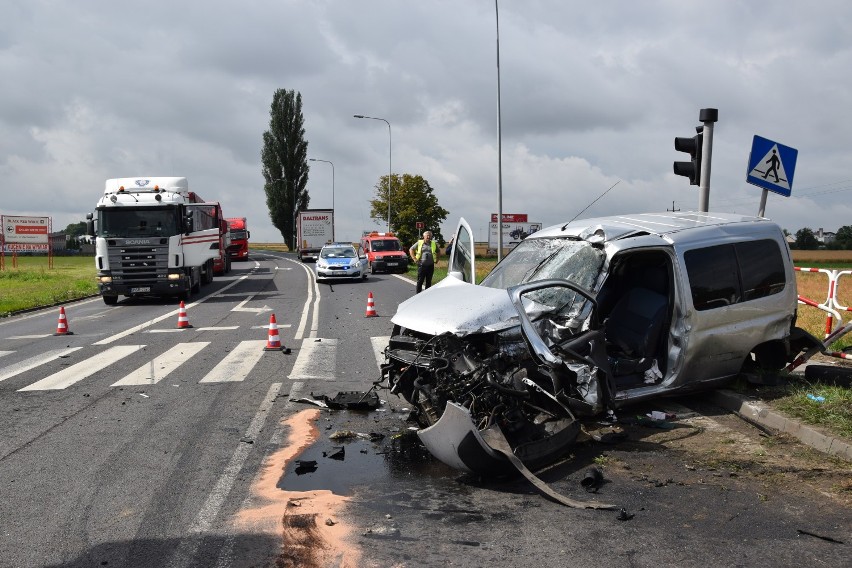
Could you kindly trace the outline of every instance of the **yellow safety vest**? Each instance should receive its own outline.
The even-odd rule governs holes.
[[[417,244],[417,248],[415,256],[415,260],[419,261],[421,257],[422,247],[425,241],[419,240]],[[436,262],[437,260],[437,245],[434,239],[430,241],[433,257],[433,261]]]

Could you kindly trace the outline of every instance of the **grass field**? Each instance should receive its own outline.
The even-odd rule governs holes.
[[[4,263],[5,269],[0,272],[0,318],[14,312],[38,307],[55,305],[59,303],[96,294],[98,290],[95,278],[96,274],[93,258],[89,256],[56,256],[53,260],[53,268],[48,268],[48,261],[47,257],[31,256],[23,256],[16,259],[17,268],[13,266],[13,259],[7,255]]]

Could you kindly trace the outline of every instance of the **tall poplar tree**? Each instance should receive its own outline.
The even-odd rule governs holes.
[[[271,221],[280,232],[289,249],[295,250],[295,215],[298,210],[307,208],[309,204],[309,196],[306,188],[309,170],[307,162],[307,142],[304,138],[305,133],[301,94],[293,90],[278,89],[274,93],[270,111],[269,129],[263,133],[262,164],[262,173],[265,179],[265,189],[267,205]]]

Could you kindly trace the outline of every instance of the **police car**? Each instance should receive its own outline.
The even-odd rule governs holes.
[[[368,263],[366,256],[359,254],[351,243],[331,243],[322,247],[315,265],[316,280],[351,278],[349,279],[366,279]]]

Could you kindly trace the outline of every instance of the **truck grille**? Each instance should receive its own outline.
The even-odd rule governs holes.
[[[114,281],[119,281],[129,285],[150,285],[167,278],[168,270],[168,239],[152,239],[153,244],[125,244],[122,239],[108,240],[108,248],[109,264]]]

